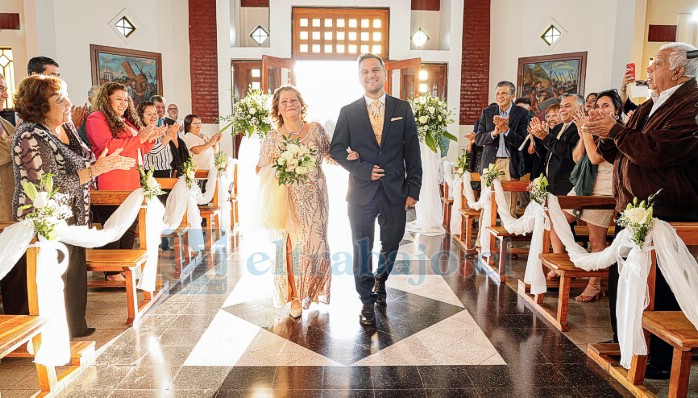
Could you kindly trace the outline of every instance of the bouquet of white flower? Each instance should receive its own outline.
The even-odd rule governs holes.
[[[617,220],[617,224],[629,230],[632,235],[632,239],[638,246],[642,246],[648,233],[652,228],[654,222],[653,217],[653,208],[654,198],[663,190],[661,189],[654,194],[650,195],[646,201],[644,200],[638,203],[638,197],[634,198],[633,202],[628,204],[626,208],[620,215]]]
[[[271,101],[271,95],[263,93],[260,89],[253,89],[250,85],[246,96],[240,100],[234,101],[233,108],[233,112],[231,115],[219,117],[218,122],[228,122],[225,126],[218,131],[222,132],[233,126],[233,135],[242,134],[252,136],[255,132],[262,138],[271,130],[271,119],[269,110]]]
[[[454,141],[458,139],[447,131],[447,125],[455,121],[452,116],[453,112],[448,109],[446,102],[441,100],[437,97],[433,97],[429,94],[425,94],[410,101],[418,129],[419,138],[424,141],[431,150],[435,152],[441,141],[441,136]]]
[[[480,179],[485,183],[485,187],[490,187],[494,180],[504,176],[505,174],[503,170],[502,170],[496,165],[492,163],[488,167],[484,169]]]
[[[55,240],[57,236],[54,229],[60,220],[69,219],[72,215],[72,211],[67,204],[68,196],[57,192],[57,189],[53,189],[53,174],[45,173],[40,176],[40,182],[38,188],[34,183],[23,181],[22,186],[24,193],[33,203],[29,204],[20,207],[20,210],[35,208],[31,213],[26,214],[26,219],[33,221],[35,230],[38,234],[49,240]]]
[[[528,189],[530,192],[530,198],[541,205],[544,205],[548,193],[547,191],[547,187],[549,184],[547,178],[541,173],[539,177],[536,178],[529,184]]]
[[[219,177],[220,176],[225,173],[228,164],[229,158],[227,154],[224,152],[220,151],[216,153],[214,160],[214,164],[218,172]]]
[[[188,160],[183,163],[183,171],[185,178],[185,183],[190,190],[195,182],[195,174],[198,168],[193,162],[192,158],[191,156]]]
[[[150,200],[157,196],[165,193],[161,188],[160,184],[157,181],[153,176],[153,170],[145,171],[143,167],[139,165],[138,169],[140,176],[140,183],[144,193],[145,197]]]
[[[454,173],[456,175],[461,178],[467,171],[468,173],[468,156],[467,154],[463,149],[456,159],[456,163]]]
[[[294,183],[305,183],[309,173],[315,169],[316,161],[317,149],[311,146],[307,146],[300,143],[300,139],[287,139],[282,142],[281,153],[278,159],[277,158],[272,166],[277,170],[276,174],[279,185],[290,185]]]

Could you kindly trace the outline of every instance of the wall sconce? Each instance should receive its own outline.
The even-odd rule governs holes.
[[[249,35],[257,44],[261,46],[268,38],[269,37],[269,33],[260,25],[258,25]]]
[[[421,48],[430,38],[420,27],[417,32],[414,33],[411,37],[411,39],[414,44],[417,48]]]

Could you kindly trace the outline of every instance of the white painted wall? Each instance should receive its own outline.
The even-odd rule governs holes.
[[[625,65],[631,61],[635,13],[635,0],[594,0],[580,1],[528,0],[524,2],[505,0],[492,0],[491,21],[490,103],[493,99],[496,81],[509,80],[516,84],[517,76],[518,58],[523,57],[588,51],[585,88],[586,93],[620,86],[625,70]],[[566,32],[553,48],[549,47],[539,38],[551,20],[557,21]]]
[[[230,17],[236,13],[231,7],[235,5],[236,0],[217,1],[219,76],[219,112],[223,115],[231,113],[230,95],[231,79],[231,60],[260,60],[263,55],[287,58],[291,56],[292,10],[293,6],[328,7],[347,7],[347,0],[270,0],[269,16],[271,31],[270,48],[233,47],[231,39],[236,19]],[[450,41],[446,44],[441,42],[441,48],[447,48],[451,50],[410,50],[410,23],[400,23],[400,21],[411,21],[410,0],[353,0],[351,6],[373,8],[377,7],[390,9],[389,52],[389,59],[401,59],[421,57],[423,62],[431,62],[448,63],[448,103],[455,109],[459,108],[461,70],[461,57],[463,2],[459,0],[448,0],[450,5],[447,24],[440,21],[441,26],[447,25],[454,28],[447,36],[443,31],[438,36],[445,37]],[[457,145],[451,145],[449,157],[454,158],[457,153]],[[458,135],[458,125],[454,124],[448,128],[452,134]]]
[[[420,48],[424,50],[441,50],[441,30],[440,26],[441,18],[441,11],[424,11],[420,10],[411,12],[410,36],[416,32],[417,32],[420,27],[427,35],[430,39]],[[417,47],[411,42],[411,48],[417,51]]]
[[[17,63],[16,74],[18,80],[26,75],[26,64],[28,59],[36,55],[44,55],[55,59],[60,65],[62,78],[68,83],[71,100],[79,104],[86,102],[88,89],[92,86],[90,52],[90,44],[102,45],[161,53],[163,93],[167,100],[177,104],[182,116],[191,112],[191,86],[189,69],[188,0],[122,0],[118,1],[98,0],[62,0],[58,3],[51,0],[17,0],[15,8],[21,11],[22,34],[26,37],[17,37],[14,42],[25,52],[18,51],[16,58]],[[125,8],[132,14],[137,30],[125,42],[110,28],[109,22]],[[9,33],[3,30],[0,34],[0,44],[5,44]],[[1,0],[0,10],[5,10],[7,5],[15,0]]]

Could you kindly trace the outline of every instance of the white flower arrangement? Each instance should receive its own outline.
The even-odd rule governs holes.
[[[278,159],[276,159],[272,167],[277,168],[277,177],[279,185],[290,185],[294,183],[305,183],[309,173],[315,169],[316,165],[316,161],[317,149],[311,146],[307,146],[300,143],[300,139],[287,139],[282,142],[281,153]]]
[[[229,159],[228,155],[224,152],[220,151],[216,153],[214,160],[214,164],[218,172],[218,176],[219,176],[223,175],[226,171]]]
[[[429,94],[426,94],[410,101],[418,129],[419,138],[435,153],[441,141],[441,136],[454,141],[458,139],[447,131],[447,125],[456,121],[453,118],[453,111],[449,110],[446,102],[441,100],[437,97],[434,97]]]
[[[183,163],[183,173],[185,177],[185,181],[187,186],[190,190],[195,182],[195,174],[198,168],[194,163],[191,156],[188,160]]]
[[[548,195],[547,187],[549,183],[546,177],[541,173],[539,177],[536,178],[529,184],[528,189],[530,192],[530,198],[539,204],[544,205]]]
[[[143,167],[139,165],[138,169],[140,176],[140,184],[143,189],[144,195],[149,201],[156,197],[165,193],[161,188],[160,184],[157,181],[153,176],[153,170],[145,171]]]
[[[632,235],[632,239],[638,246],[642,246],[648,233],[650,232],[654,223],[653,216],[653,208],[654,198],[663,190],[661,189],[654,194],[649,196],[646,202],[645,200],[638,203],[638,199],[636,196],[632,203],[628,203],[627,207],[620,215],[617,220],[617,224],[629,230]]]
[[[480,179],[484,182],[486,187],[490,187],[492,183],[493,183],[495,179],[499,179],[505,175],[504,171],[496,165],[492,163],[488,167],[484,169]]]
[[[58,193],[57,189],[53,189],[53,174],[45,173],[40,176],[40,182],[38,187],[33,183],[25,181],[21,183],[24,194],[33,202],[29,204],[20,207],[20,210],[35,208],[32,212],[26,214],[26,219],[32,220],[36,233],[48,240],[53,240],[57,239],[55,228],[59,221],[72,217],[72,209],[67,205],[68,195]]]
[[[223,116],[218,119],[219,122],[228,122],[225,126],[218,131],[223,132],[232,126],[234,135],[241,134],[245,135],[249,137],[256,132],[262,139],[271,129],[271,118],[270,113],[271,95],[263,92],[258,89],[253,89],[250,85],[246,96],[240,100],[234,101],[232,114],[227,116]]]
[[[454,174],[461,178],[467,171],[468,173],[468,156],[467,154],[463,149],[456,159],[456,163],[454,171]]]

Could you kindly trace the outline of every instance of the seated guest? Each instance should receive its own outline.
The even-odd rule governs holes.
[[[124,85],[120,83],[110,82],[102,85],[94,102],[95,112],[89,115],[86,122],[88,136],[92,144],[93,150],[98,157],[104,151],[111,153],[118,149],[123,150],[122,155],[134,159],[149,152],[157,139],[165,131],[152,126],[143,127]],[[97,190],[126,190],[131,191],[140,187],[140,177],[137,168],[133,168],[126,170],[119,170],[97,178]],[[108,249],[132,249],[135,242],[135,234],[138,221],[137,218],[121,239],[104,246]],[[94,208],[94,220],[101,223],[105,223],[118,206],[99,206]],[[117,272],[115,273],[105,273],[105,279],[119,281],[126,280]]]
[[[173,160],[172,152],[169,143],[172,137],[177,135],[179,129],[179,125],[175,123],[166,127],[167,133],[156,141],[151,150],[143,156],[143,166],[145,170],[153,170],[153,176],[157,178],[168,178],[173,176],[171,165]],[[158,119],[157,111],[154,103],[148,101],[139,103],[138,110],[138,114],[142,122],[146,127],[151,126],[156,127]]]
[[[574,187],[567,195],[594,196],[612,196],[612,183],[613,166],[598,153],[597,146],[598,139],[589,134],[582,134],[581,128],[586,119],[582,113],[578,112],[575,118],[575,124],[580,135],[580,140],[573,152],[573,158],[576,163],[571,176]],[[586,222],[588,229],[591,252],[599,252],[606,248],[606,236],[613,217],[613,210],[593,210],[589,209],[578,212],[566,212],[565,214],[569,223],[579,219]],[[598,92],[594,108],[611,115],[619,121],[622,111],[621,99],[616,90]],[[574,299],[579,302],[589,302],[598,300],[602,294],[600,277],[591,277],[584,291]],[[565,253],[564,246],[553,229],[551,229],[551,241],[554,253]],[[556,276],[553,270],[549,275],[551,279]]]
[[[649,87],[654,95],[636,110],[625,127],[609,115],[600,111],[590,111],[589,120],[584,123],[583,131],[600,137],[599,152],[609,162],[613,162],[613,188],[617,211],[622,212],[634,197],[645,199],[662,188],[654,203],[654,216],[665,221],[698,222],[698,155],[698,145],[696,119],[698,112],[698,87],[696,83],[698,72],[698,59],[687,59],[687,52],[697,50],[694,46],[684,43],[667,43],[660,48],[654,57],[654,63],[647,68]],[[654,336],[650,340],[646,378],[669,378],[672,359],[672,347]],[[654,311],[678,311],[680,308],[661,270],[657,266]],[[609,307],[614,338],[617,342],[616,303],[618,268],[616,264],[609,269]],[[616,234],[622,228],[616,225]]]
[[[42,174],[53,173],[54,188],[60,193],[66,195],[73,214],[67,223],[75,225],[85,225],[89,222],[90,202],[89,188],[95,177],[117,170],[128,170],[134,167],[135,160],[120,156],[118,150],[110,154],[104,153],[96,161],[92,153],[81,141],[71,123],[66,123],[70,117],[71,104],[68,97],[66,84],[57,77],[31,76],[21,82],[14,99],[15,108],[24,121],[17,129],[13,141],[15,191],[12,203],[15,220],[22,220],[30,210],[21,207],[33,202],[24,194],[22,183],[30,182],[38,185]],[[87,327],[85,316],[87,295],[86,264],[84,248],[66,244],[70,258],[68,268],[64,275],[66,312],[71,337],[89,336],[95,329]],[[26,287],[26,267],[19,264],[12,272],[24,273],[23,277],[14,275],[13,286],[7,286],[3,280],[3,294],[15,290],[27,295],[22,286]],[[7,313],[9,302],[4,302]],[[64,126],[71,127],[65,131]]]
[[[214,168],[215,153],[219,150],[219,142],[222,136],[220,132],[209,138],[201,132],[201,120],[196,114],[186,115],[184,122],[184,135],[183,139],[193,159],[193,163],[197,166],[199,170],[210,170]]]

